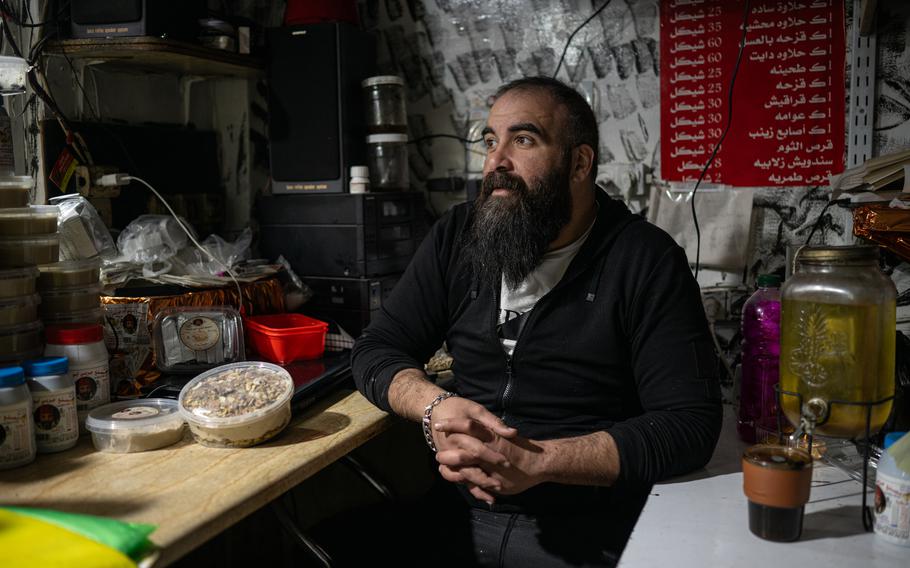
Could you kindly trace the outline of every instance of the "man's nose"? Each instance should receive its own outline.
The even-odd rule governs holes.
[[[499,147],[488,153],[485,162],[485,172],[497,171],[502,172],[508,172],[513,170],[513,164],[506,149]]]

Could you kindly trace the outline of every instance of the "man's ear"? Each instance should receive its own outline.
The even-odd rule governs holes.
[[[571,175],[571,181],[578,182],[584,181],[596,166],[593,164],[594,156],[594,152],[590,145],[584,144],[580,144],[574,148]]]

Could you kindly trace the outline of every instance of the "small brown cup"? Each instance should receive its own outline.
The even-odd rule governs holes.
[[[747,448],[742,457],[744,491],[749,501],[749,526],[752,533],[766,540],[785,542],[798,540],[801,534],[804,506],[809,500],[812,471],[812,458],[805,450],[776,445],[760,444]]]

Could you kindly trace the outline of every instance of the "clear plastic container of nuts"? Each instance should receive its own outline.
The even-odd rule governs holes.
[[[267,441],[282,431],[290,421],[291,413],[290,403],[293,390],[293,380],[286,370],[276,365],[262,362],[242,362],[223,365],[201,374],[189,382],[181,391],[179,398],[180,412],[187,422],[196,441],[205,446],[238,448],[251,446]]]

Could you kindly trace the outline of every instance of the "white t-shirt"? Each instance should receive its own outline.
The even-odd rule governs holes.
[[[548,293],[561,279],[572,261],[590,234],[594,224],[593,221],[586,232],[573,242],[563,247],[547,252],[538,266],[513,290],[509,289],[503,277],[501,285],[500,303],[498,320],[499,335],[504,349],[511,358],[520,329],[523,324],[523,318],[527,318],[539,299]]]

